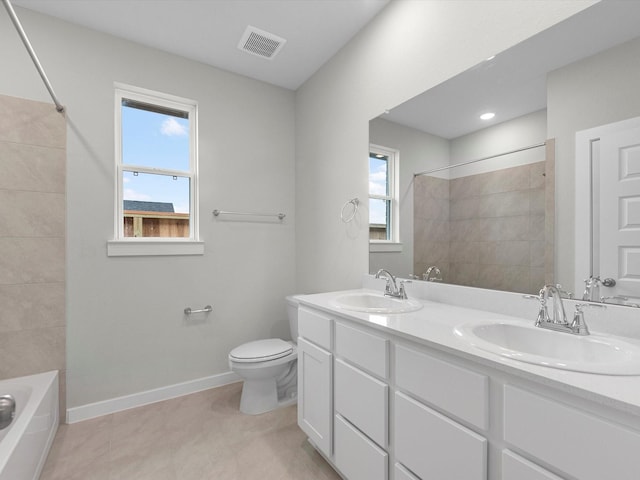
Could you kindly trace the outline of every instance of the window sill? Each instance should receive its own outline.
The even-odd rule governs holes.
[[[377,253],[401,253],[403,250],[403,243],[379,242],[370,242],[369,251]]]
[[[112,240],[107,242],[107,256],[167,256],[190,255],[204,255],[204,242],[197,241],[163,240]]]

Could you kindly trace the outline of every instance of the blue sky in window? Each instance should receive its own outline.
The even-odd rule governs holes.
[[[122,106],[122,164],[189,171],[189,120],[178,117]],[[172,203],[176,212],[189,213],[189,179],[179,176],[175,179],[169,176],[140,173],[136,176],[126,171],[123,176],[123,199]]]
[[[375,195],[387,195],[387,160],[369,156],[369,193]],[[370,199],[369,204],[369,223],[378,224],[386,224],[386,204],[384,200]]]

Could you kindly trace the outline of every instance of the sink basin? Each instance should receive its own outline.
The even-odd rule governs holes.
[[[423,307],[422,303],[412,299],[401,299],[368,292],[359,292],[343,294],[338,296],[330,303],[335,307],[353,311],[372,313],[391,314],[411,312],[419,310]]]
[[[596,335],[581,336],[546,330],[535,327],[499,322],[486,324],[467,324],[455,328],[454,333],[479,349],[524,362],[560,369],[589,373],[615,375],[640,375],[640,346],[612,337]]]

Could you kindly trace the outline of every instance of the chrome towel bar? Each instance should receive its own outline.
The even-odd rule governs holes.
[[[236,215],[259,216],[269,216],[267,217],[276,216],[280,221],[284,219],[286,215],[283,213],[277,213],[273,214],[263,213],[241,212],[231,211],[224,211],[217,209],[213,210],[213,215],[217,217],[217,216],[221,215]]]
[[[212,311],[213,309],[211,305],[206,305],[203,309],[195,310],[193,310],[189,307],[188,307],[184,309],[184,313],[185,315],[189,315],[197,313],[208,313]]]

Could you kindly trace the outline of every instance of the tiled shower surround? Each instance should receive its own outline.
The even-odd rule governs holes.
[[[414,181],[414,273],[421,274],[431,265],[437,265],[441,271],[445,282],[468,286],[518,292],[537,293],[544,284],[553,280],[553,174],[546,174],[545,170],[553,172],[553,160],[546,161],[448,180],[426,176],[417,176]]]
[[[51,104],[0,95],[0,214],[0,380],[53,370],[60,370],[60,387],[61,411],[64,413],[65,326],[65,211],[66,120]]]

